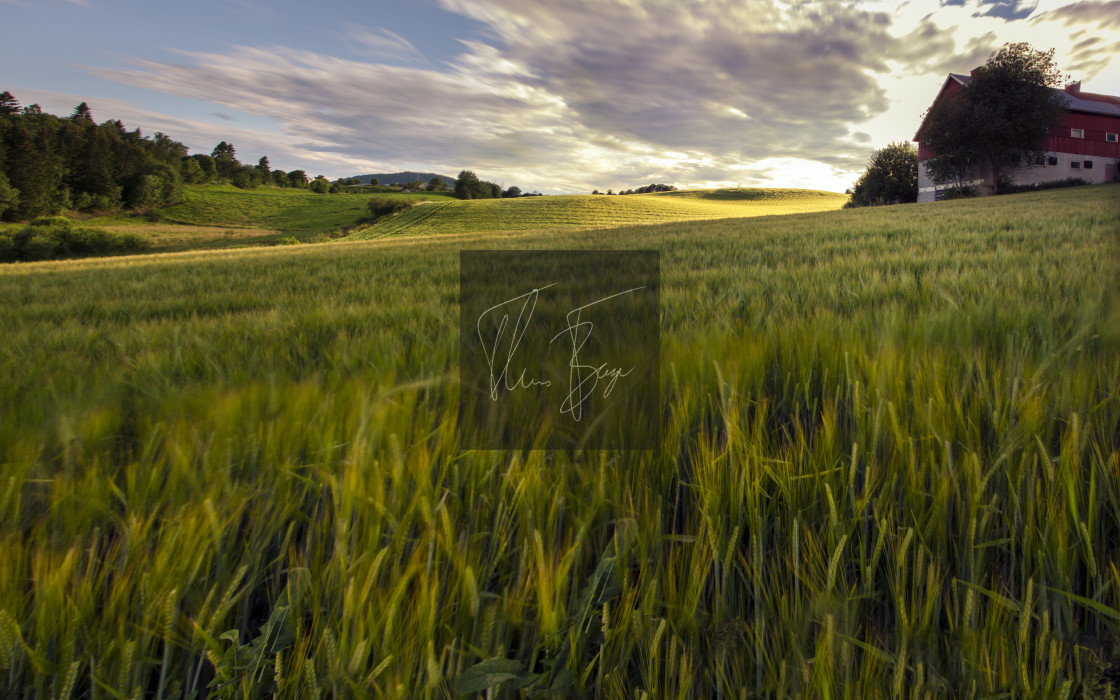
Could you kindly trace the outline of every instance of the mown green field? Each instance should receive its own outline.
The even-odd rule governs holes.
[[[1102,691],[1114,675],[1120,606],[1120,347],[1117,185],[976,200],[614,229],[435,237],[13,265],[0,268],[0,373],[0,696],[167,697],[210,689],[219,697],[449,697],[491,686],[501,698],[543,690],[578,697],[1079,697]],[[662,446],[652,452],[480,452],[463,449],[457,429],[458,254],[463,248],[656,248],[662,252]]]
[[[838,209],[848,200],[848,196],[824,191],[778,189],[725,189],[721,190],[699,190],[618,196],[596,195],[567,195],[490,200],[438,200],[383,220],[352,234],[355,239],[373,239],[397,236],[475,233],[498,231],[512,232],[567,228],[611,228],[624,225],[800,213]]]
[[[116,232],[139,232],[152,238],[153,252],[163,252],[276,244],[280,238],[294,237],[303,241],[316,241],[344,235],[350,229],[360,225],[369,215],[366,205],[370,195],[352,194],[317,194],[300,189],[259,188],[245,191],[229,185],[200,185],[185,187],[183,203],[157,210],[157,219],[125,213],[86,219],[88,225]],[[394,194],[383,195],[419,201],[446,201],[450,193]]]
[[[183,203],[158,210],[154,220],[146,215],[124,213],[87,219],[84,224],[117,233],[139,233],[150,238],[152,253],[273,245],[283,239],[316,242],[347,236],[360,240],[397,236],[475,233],[490,231],[519,231],[561,228],[607,228],[630,224],[771,215],[839,209],[848,198],[843,194],[806,190],[756,189],[703,190],[626,196],[554,196],[513,199],[459,201],[450,193],[386,193],[378,196],[406,199],[421,206],[369,225],[368,194],[315,194],[306,190],[266,188],[243,190],[227,185],[187,186]]]

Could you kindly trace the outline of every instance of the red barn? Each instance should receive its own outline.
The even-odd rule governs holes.
[[[1061,125],[1052,128],[1042,145],[1045,155],[1036,161],[1006,168],[1005,173],[1016,184],[1035,184],[1077,177],[1093,183],[1111,182],[1120,179],[1120,97],[1086,92],[1082,92],[1078,81],[1060,91],[1067,101],[1067,112]],[[924,163],[932,154],[921,138],[921,126],[913,140],[919,143],[919,202],[937,200],[951,185],[936,185],[927,174]],[[949,74],[934,102],[948,98],[970,83],[971,76]],[[990,174],[974,173],[971,185],[978,187],[981,194],[993,193]]]

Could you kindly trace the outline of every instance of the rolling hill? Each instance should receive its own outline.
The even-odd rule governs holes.
[[[384,185],[396,183],[405,183],[419,180],[426,185],[433,177],[440,177],[446,182],[449,189],[453,189],[456,182],[456,178],[435,173],[427,172],[404,171],[395,173],[370,174],[350,176],[349,180],[356,178],[360,180],[364,183],[369,183],[372,178],[377,178],[380,184]]]
[[[509,199],[465,200],[444,199],[419,206],[351,234],[355,240],[401,236],[575,228],[601,228],[635,224],[787,214],[839,209],[847,199],[847,195],[811,190],[781,189],[717,189],[668,192],[620,196],[594,195],[563,195]]]

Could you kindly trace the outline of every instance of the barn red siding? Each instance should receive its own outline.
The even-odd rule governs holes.
[[[1062,126],[1052,127],[1049,135],[1042,144],[1042,149],[1046,151],[1107,158],[1111,157],[1120,158],[1120,143],[1106,141],[1105,133],[1120,133],[1120,118],[1072,112],[1067,114]],[[919,159],[923,161],[931,157],[933,153],[927,146],[919,141]],[[1070,135],[1073,128],[1083,129],[1085,138],[1074,138]]]
[[[1050,134],[1043,143],[1043,150],[1050,151],[1100,157],[1120,157],[1120,143],[1105,141],[1105,134],[1110,132],[1120,134],[1120,117],[1072,112],[1067,114],[1062,125],[1051,129]],[[1084,138],[1072,138],[1070,134],[1073,128],[1084,130]]]

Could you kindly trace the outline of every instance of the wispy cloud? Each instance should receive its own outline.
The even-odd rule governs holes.
[[[1060,23],[1066,26],[1088,26],[1103,29],[1120,29],[1120,0],[1085,0],[1071,4],[1058,7],[1048,11],[1037,17],[1034,21],[1050,21]]]
[[[344,34],[357,54],[373,58],[419,62],[427,62],[425,56],[410,42],[402,36],[383,28],[370,29],[350,24]]]

